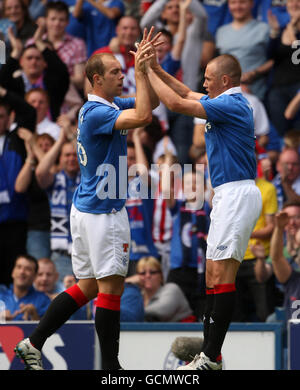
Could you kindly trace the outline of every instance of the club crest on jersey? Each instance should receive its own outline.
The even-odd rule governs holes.
[[[207,132],[211,129],[211,125],[210,122],[207,122],[205,126],[205,132]]]

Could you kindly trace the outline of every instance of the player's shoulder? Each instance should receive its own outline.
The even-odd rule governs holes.
[[[97,113],[100,111],[103,112],[112,109],[109,105],[101,103],[102,102],[96,101],[87,101],[82,107],[80,110],[80,114],[82,115],[82,114],[84,115],[88,113],[90,114],[94,112],[98,112]]]

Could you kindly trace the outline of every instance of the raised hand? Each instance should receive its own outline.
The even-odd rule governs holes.
[[[265,253],[265,249],[262,243],[258,241],[254,244],[256,245],[250,245],[251,252],[252,252],[255,257],[256,258],[261,259],[265,259],[266,255]]]
[[[187,10],[190,5],[192,1],[193,0],[181,0],[179,4],[180,11],[184,11],[183,12]]]
[[[10,56],[15,59],[19,59],[21,55],[23,49],[23,45],[20,39],[17,38],[14,34],[12,27],[9,27],[7,31],[8,36],[11,46],[12,50]]]
[[[155,46],[156,47],[164,42],[161,41],[157,42],[158,38],[162,35],[159,31],[152,39],[152,36],[154,31],[154,27],[152,26],[148,34],[146,27],[144,30],[143,37],[140,43],[136,43],[137,51],[135,52],[131,51],[130,53],[134,55],[138,69],[144,72],[146,71],[147,64],[146,61],[148,62],[148,66],[152,66],[153,67],[157,65]]]
[[[276,15],[273,14],[271,10],[269,10],[267,14],[268,22],[268,23],[270,26],[271,30],[275,31],[279,31],[280,30],[280,26],[277,18]]]
[[[287,213],[283,211],[281,211],[275,215],[275,225],[279,228],[284,229],[288,223],[289,219],[289,217]]]

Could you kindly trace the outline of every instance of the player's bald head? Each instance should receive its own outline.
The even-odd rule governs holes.
[[[92,55],[88,60],[85,69],[86,75],[92,86],[94,85],[93,75],[97,74],[103,76],[105,72],[106,68],[105,67],[105,59],[115,59],[114,55],[110,53],[99,53]]]
[[[217,57],[211,60],[208,65],[212,67],[213,67],[215,74],[221,77],[225,75],[230,77],[232,81],[233,85],[237,86],[240,85],[240,81],[242,72],[241,67],[239,62],[234,56],[226,54]]]

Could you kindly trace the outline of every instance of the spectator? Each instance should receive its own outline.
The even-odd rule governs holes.
[[[233,317],[233,321],[239,322],[256,321],[260,321],[264,322],[270,314],[274,311],[275,305],[275,283],[273,278],[264,283],[259,283],[256,278],[254,269],[257,260],[251,250],[251,246],[255,245],[258,242],[263,245],[267,256],[269,255],[270,245],[270,240],[273,232],[275,215],[277,211],[277,203],[276,190],[274,185],[268,181],[262,178],[256,178],[256,185],[260,190],[262,197],[262,210],[259,218],[250,237],[249,244],[244,256],[244,261],[242,262],[237,274],[236,282],[237,296],[237,301],[235,313]]]
[[[253,109],[254,125],[255,135],[260,146],[262,147],[266,147],[269,141],[270,123],[268,115],[266,109],[264,105],[260,99],[258,99],[256,95],[252,94],[247,84],[241,84],[242,92],[245,97],[251,105]]]
[[[68,24],[66,28],[66,32],[71,35],[78,38],[82,39],[86,42],[86,31],[85,26],[82,20],[80,20],[73,15],[74,7],[75,9],[76,0],[64,0],[64,3],[67,5],[69,13],[69,19]],[[52,1],[54,0],[49,0]]]
[[[65,275],[72,274],[72,267],[70,254],[71,250],[70,217],[70,211],[73,194],[79,183],[80,177],[79,166],[75,147],[72,142],[66,142],[66,130],[62,128],[59,138],[55,143],[52,148],[48,151],[40,162],[36,169],[36,175],[37,181],[40,187],[47,190],[50,204],[51,220],[51,258],[54,262],[59,273],[59,280],[62,281]],[[53,172],[53,167],[58,157],[60,170],[57,173]]]
[[[9,122],[8,126],[10,131],[14,130],[18,127],[23,127],[29,129],[33,133],[35,132],[36,124],[36,110],[24,100],[25,99],[13,91],[8,90],[4,88],[0,85],[0,99],[8,105],[9,105],[11,109]]]
[[[40,26],[36,31],[34,37],[35,44],[24,48],[19,40],[10,31],[9,36],[12,48],[11,53],[6,63],[0,69],[0,84],[8,90],[16,93],[24,98],[26,92],[33,88],[39,87],[44,89],[49,93],[51,119],[55,121],[59,114],[64,98],[69,86],[69,76],[67,68],[55,52],[55,50],[49,49],[48,44],[42,41],[42,36],[43,30]]]
[[[156,188],[154,200],[153,220],[152,222],[153,226],[152,230],[152,234],[155,246],[160,256],[161,260],[162,271],[164,282],[167,278],[169,273],[170,267],[170,263],[171,241],[172,237],[173,221],[171,212],[167,204],[166,199],[164,199],[162,191],[161,175],[162,171],[161,167],[165,163],[166,159],[166,155],[164,154],[158,157],[157,163],[158,171],[151,172],[152,178],[156,180]],[[177,157],[172,154],[172,165],[178,163]],[[182,190],[178,187],[178,191]]]
[[[26,252],[27,223],[28,209],[25,194],[18,194],[15,190],[15,181],[26,159],[26,153],[23,140],[18,135],[17,129],[11,132],[8,130],[10,118],[11,108],[3,99],[0,102],[0,234],[1,238],[0,243],[1,262],[0,283],[8,285],[11,283],[11,274],[15,258],[20,254]]]
[[[274,60],[274,66],[271,85],[267,98],[267,102],[270,119],[274,125],[280,137],[284,136],[285,132],[295,127],[300,127],[300,114],[296,115],[293,120],[287,120],[284,116],[285,110],[300,88],[300,67],[298,59],[297,61],[298,46],[293,43],[300,39],[300,1],[287,0],[286,7],[291,19],[289,23],[282,30],[275,15],[269,13],[270,34],[269,57]]]
[[[165,162],[162,167],[162,193],[171,212],[173,220],[170,260],[170,270],[166,281],[178,284],[184,293],[193,311],[197,318],[203,314],[202,309],[202,305],[205,294],[205,285],[204,281],[205,277],[206,249],[206,238],[208,231],[208,212],[209,206],[204,200],[204,181],[203,172],[193,171],[184,173],[182,185],[183,193],[181,197],[177,198],[176,185],[170,179],[170,171],[174,172],[176,178],[176,168],[180,168],[179,164],[172,166],[172,156],[167,150]]]
[[[34,289],[33,284],[38,268],[37,260],[29,255],[22,255],[16,258],[12,273],[13,284],[7,289],[3,291],[0,291],[0,298],[4,303],[6,308],[5,315],[5,319],[8,321],[13,320],[17,321],[21,320],[30,321],[38,320],[42,317],[51,301],[47,296],[47,295]]]
[[[58,282],[59,276],[54,263],[51,259],[47,258],[39,258],[38,261],[38,269],[37,274],[34,281],[34,286],[36,290],[44,293],[52,300],[57,295],[64,290],[63,284]]]
[[[178,29],[176,35],[176,40],[173,39],[173,34],[168,30],[164,29],[160,29],[161,35],[160,39],[165,42],[157,47],[157,60],[164,70],[175,77],[178,72],[180,72],[182,61],[182,55],[186,42],[187,29],[191,16],[188,8],[191,4],[191,0],[179,1],[179,18]],[[163,130],[166,131],[169,129],[169,125],[167,115],[167,110],[162,101],[153,113],[160,117],[160,119]],[[176,129],[172,130],[176,133]]]
[[[277,174],[273,180],[273,184],[275,185],[277,192],[278,209],[281,210],[284,202],[287,201],[300,201],[300,158],[297,150],[291,148],[283,149],[279,156],[276,166]]]
[[[144,322],[144,305],[143,298],[140,287],[132,283],[126,283],[125,281],[124,290],[121,298],[120,317],[120,322]]]
[[[97,2],[94,0],[89,0],[85,3],[84,0],[77,0],[73,12],[73,16],[77,18],[83,22],[85,29],[85,34],[87,46],[88,57],[97,49],[108,45],[112,37],[116,36],[116,25],[117,21],[123,14],[125,10],[123,2],[119,0],[110,0],[107,2]]]
[[[20,194],[27,194],[29,210],[28,212],[26,250],[28,254],[38,259],[42,257],[48,257],[51,255],[50,246],[50,210],[49,203],[46,192],[39,187],[36,180],[35,169],[37,164],[54,143],[54,139],[46,134],[39,136],[35,141],[33,134],[27,129],[21,128],[18,132],[20,137],[24,140],[27,156],[26,160],[15,181],[15,191]]]
[[[300,134],[299,130],[294,129],[296,130],[291,130],[286,133],[283,139],[284,144],[284,148],[290,148],[300,151],[299,146],[300,148]]]
[[[125,7],[125,15],[133,16],[138,19],[142,16],[141,11],[142,13],[141,7],[144,2],[145,5],[145,1],[137,0],[123,0]],[[146,2],[149,3],[149,1]],[[153,2],[151,1],[150,1],[151,3]]]
[[[202,50],[203,39],[206,33],[206,29],[207,15],[201,3],[196,0],[192,0],[189,6],[189,23],[188,23],[186,39],[181,57],[181,61],[183,74],[183,82],[192,89],[196,90],[198,81],[200,61]],[[180,18],[179,9],[179,0],[156,0],[147,11],[142,18],[140,24],[141,28],[147,27],[148,29],[154,24],[158,30],[164,28],[170,31],[176,44]],[[191,1],[185,0],[188,5]]]
[[[300,239],[299,235],[300,227],[300,202],[286,202],[279,213],[275,216],[275,226],[271,241],[270,254],[271,265],[264,255],[264,250],[261,246],[257,246],[253,249],[256,253],[258,259],[256,269],[256,276],[259,281],[264,281],[271,277],[273,273],[278,281],[283,286],[284,296],[284,301],[283,305],[286,315],[286,320],[291,319],[294,311],[298,308],[293,305],[293,301],[300,299],[300,290],[299,255]]]
[[[144,256],[152,256],[157,257],[158,255],[153,241],[152,232],[153,199],[151,198],[150,191],[146,194],[143,194],[141,190],[138,189],[141,183],[148,184],[149,177],[148,170],[148,164],[140,138],[141,127],[134,130],[133,138],[133,142],[127,142],[127,149],[128,177],[129,184],[128,187],[128,196],[125,204],[128,214],[131,236],[131,242],[129,259],[128,276],[135,274],[137,261]],[[137,168],[138,172],[134,169]]]
[[[207,25],[207,15],[201,3],[197,0],[185,0],[182,6],[184,8],[190,3],[186,12],[188,20],[187,22],[186,37],[180,60],[181,60],[181,66],[183,82],[193,90],[197,90],[200,76],[200,64],[203,42],[207,34],[206,23]],[[179,36],[180,8],[180,0],[156,0],[144,15],[141,20],[140,24],[142,28],[154,25],[159,29],[166,29],[172,34],[174,48],[177,44]],[[169,134],[175,146],[177,152],[177,156],[181,164],[189,163],[189,148],[192,143],[193,127],[193,121],[192,117],[167,111],[168,128],[171,130]],[[185,129],[184,133],[181,128]]]
[[[134,62],[134,56],[130,52],[131,50],[135,50],[135,44],[140,36],[140,28],[137,19],[131,16],[124,16],[120,18],[116,27],[116,37],[112,38],[108,46],[101,47],[96,50],[94,54],[104,52],[113,53],[120,63],[122,67],[122,71],[124,75],[123,88],[123,95],[135,95],[136,89],[135,81]]]
[[[31,38],[34,34],[37,28],[37,26],[34,21],[31,20],[29,13],[28,6],[24,0],[4,0],[3,4],[4,10],[4,16],[15,25],[16,31],[16,38],[20,40],[24,46],[27,39]]]
[[[157,52],[158,61],[164,70],[174,76],[180,68],[182,55],[186,41],[187,29],[190,20],[190,14],[188,9],[190,5],[192,0],[187,0],[179,2],[179,19],[178,28],[176,34],[176,39],[173,44],[173,35],[171,31],[164,29],[160,30],[162,34],[160,38],[164,41],[164,44],[157,47]]]
[[[145,320],[149,322],[195,322],[196,319],[193,315],[193,313],[185,296],[178,285],[174,283],[168,283],[164,284],[163,280],[161,264],[155,257],[149,256],[147,257],[143,257],[138,261],[137,268],[137,275],[133,275],[129,280],[138,284],[141,288],[143,296],[145,315]]]
[[[208,16],[207,25],[208,30],[212,35],[214,38],[218,28],[225,24],[231,22],[232,18],[232,17],[228,9],[228,4],[227,2],[219,1],[218,2],[209,0],[203,0],[203,5],[206,11]]]
[[[5,48],[6,56],[7,56],[10,50],[10,44],[8,36],[8,30],[11,29],[13,30],[14,34],[16,34],[16,28],[14,23],[4,16],[4,11],[2,7],[0,5],[0,36],[1,40],[5,42],[6,46]]]
[[[269,36],[269,27],[267,23],[261,22],[254,19],[252,15],[252,9],[254,4],[253,0],[228,0],[228,6],[233,18],[232,22],[221,27],[219,27],[216,33],[216,46],[219,54],[230,54],[236,57],[239,61],[243,72],[241,82],[249,84],[250,91],[261,100],[263,100],[267,89],[265,74],[271,69],[272,61],[268,61],[267,56],[267,51]]]
[[[30,0],[32,1],[28,2],[28,9],[30,16],[32,20],[38,22],[43,18],[45,14],[45,10],[46,2],[45,0]]]
[[[65,97],[62,109],[63,112],[67,112],[72,117],[74,117],[75,112],[83,103],[80,93],[83,89],[84,81],[84,68],[87,58],[86,45],[84,40],[73,36],[65,31],[69,21],[69,11],[67,6],[63,1],[47,2],[45,16],[45,32],[41,38],[50,42],[61,60],[67,65],[70,78],[70,84],[69,89]],[[27,43],[28,44],[34,43],[30,39]],[[69,113],[71,109],[73,113]]]
[[[37,116],[36,125],[36,132],[38,135],[43,134],[49,134],[54,140],[58,139],[60,132],[60,127],[56,123],[49,119],[48,115],[50,106],[49,97],[47,91],[42,88],[33,88],[28,91],[25,95],[25,101],[35,108]]]
[[[300,110],[300,90],[298,90],[294,97],[292,99],[289,103],[285,110],[285,114],[284,112],[285,117],[287,120],[291,120],[293,119],[299,114]],[[299,125],[298,130],[300,130],[300,126]]]
[[[272,0],[263,0],[262,2],[258,1],[256,2],[261,4],[260,5],[257,17],[258,18],[267,23],[268,23],[268,14],[271,12],[277,19],[281,28],[283,28],[288,24],[290,20],[290,16],[287,10],[286,4],[286,0],[282,1]]]

